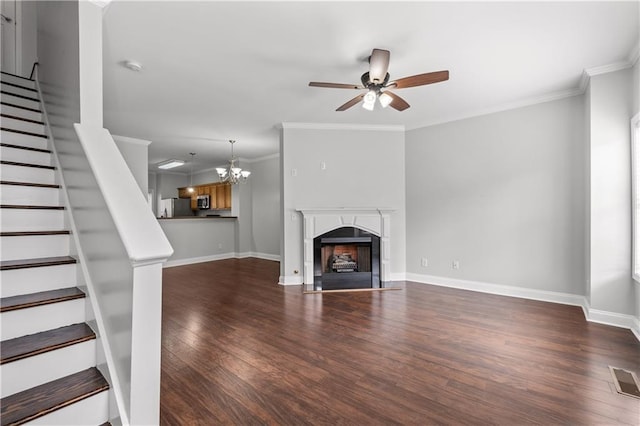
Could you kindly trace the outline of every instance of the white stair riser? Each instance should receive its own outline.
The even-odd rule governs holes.
[[[64,229],[64,210],[48,210],[26,209],[0,209],[0,226],[3,231],[8,232],[33,231],[55,231]],[[3,189],[8,186],[2,186],[2,191]]]
[[[89,368],[96,365],[96,339],[79,343],[66,347],[5,364],[0,366],[1,388],[1,398],[75,373]]]
[[[37,100],[27,99],[17,96],[11,95],[17,91],[10,90],[6,90],[10,93],[2,93],[2,102],[34,109],[40,109],[40,104]],[[27,97],[32,98],[32,95]]]
[[[0,77],[0,82],[6,82],[19,85],[22,86],[32,88],[36,88],[35,83],[35,81],[6,74],[1,74]]]
[[[20,95],[33,98],[38,98],[38,93],[35,91],[27,89],[30,86],[17,82],[6,82],[2,81],[0,86],[2,91]],[[13,83],[9,85],[8,83]]]
[[[0,139],[4,143],[11,144],[28,147],[43,149],[47,149],[48,144],[48,140],[46,138],[38,137],[16,133],[12,132],[2,131],[0,133]]]
[[[55,175],[54,170],[34,167],[30,167],[9,165],[2,165],[0,172],[1,180],[10,181],[30,183],[53,184],[55,183]]]
[[[0,271],[0,280],[2,284],[0,287],[1,293],[1,297],[7,297],[71,287],[76,286],[76,264],[66,264],[53,266]]]
[[[2,104],[0,107],[0,113],[19,117],[27,119],[39,121],[44,121],[41,113],[36,112],[15,107],[8,105]]]
[[[109,416],[108,409],[109,405],[108,390],[75,403],[29,422],[24,425],[54,426],[61,425],[67,426],[84,425],[99,425],[109,421]]]
[[[0,149],[0,159],[6,161],[10,161],[34,164],[50,166],[51,165],[51,154],[46,152],[42,152],[29,150],[2,146]]]
[[[59,206],[60,204],[60,194],[58,188],[37,187],[13,185],[0,185],[0,203],[5,204],[34,205]]]
[[[8,128],[13,130],[17,130],[34,133],[41,134],[45,134],[44,125],[36,123],[4,117],[1,117],[0,122],[1,128]]]
[[[7,312],[0,313],[2,339],[6,340],[47,330],[84,322],[85,318],[85,298],[78,299]]]
[[[10,236],[0,237],[0,261],[12,260],[65,256],[69,254],[69,245],[70,235],[39,235],[37,236]]]

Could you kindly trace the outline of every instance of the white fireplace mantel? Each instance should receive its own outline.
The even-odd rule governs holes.
[[[303,237],[303,251],[304,267],[303,274],[304,284],[314,284],[314,238],[329,231],[343,227],[350,226],[364,230],[380,237],[380,278],[382,282],[391,281],[390,258],[390,226],[391,214],[397,209],[389,208],[300,208],[296,210],[302,213],[304,222]]]

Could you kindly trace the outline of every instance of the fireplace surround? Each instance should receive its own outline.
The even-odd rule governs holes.
[[[344,233],[352,233],[347,237],[359,239],[351,242],[356,248],[339,248],[340,252],[330,254],[337,256],[344,255],[336,259],[336,269],[342,269],[342,272],[331,272],[335,274],[350,274],[364,272],[349,269],[361,269],[352,263],[355,257],[362,263],[360,257],[367,255],[363,247],[371,242],[371,255],[375,255],[374,250],[378,252],[377,271],[374,271],[374,261],[370,268],[371,278],[376,286],[383,287],[390,279],[390,244],[391,238],[390,229],[391,213],[395,210],[387,208],[317,208],[315,209],[296,209],[303,214],[303,283],[309,289],[318,290],[327,289],[322,286],[323,281],[321,276],[320,281],[316,281],[316,271],[322,269],[322,253],[318,259],[313,241],[324,234],[324,238],[340,238],[333,242],[327,241],[327,245],[350,245],[343,242]],[[367,277],[357,280],[360,287],[348,287],[348,284],[340,284],[338,288],[362,288]],[[331,234],[332,231],[341,230],[335,235]],[[348,279],[334,277],[339,281]],[[379,277],[372,276],[379,273]]]

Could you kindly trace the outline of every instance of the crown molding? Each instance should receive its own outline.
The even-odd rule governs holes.
[[[454,115],[431,121],[421,123],[417,125],[407,128],[407,130],[413,130],[456,121],[482,116],[504,111],[520,108],[567,98],[582,94],[585,92],[577,88],[550,93],[514,102],[502,104],[487,108],[477,110],[464,114]]]
[[[618,71],[629,68],[633,66],[631,62],[625,61],[621,61],[602,66],[589,68],[585,69],[584,72],[590,77],[599,75]]]
[[[135,138],[124,136],[116,135],[112,135],[113,139],[117,142],[119,141],[122,142],[135,144],[147,146],[151,144],[152,142],[153,141]]]
[[[280,157],[280,153],[276,153],[268,155],[251,159],[243,159],[244,162],[250,163],[254,163],[268,160],[278,158]]]
[[[348,124],[338,123],[312,123],[290,122],[284,122],[278,127],[281,129],[295,129],[318,130],[350,130],[373,131],[405,131],[405,125],[386,125],[366,124],[346,123]]]
[[[627,62],[629,62],[630,66],[635,66],[638,61],[640,57],[640,43],[639,41],[633,49],[632,49],[627,57]]]

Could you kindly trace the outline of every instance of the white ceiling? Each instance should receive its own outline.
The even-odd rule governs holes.
[[[104,80],[105,126],[114,134],[152,140],[149,150],[150,171],[157,162],[171,158],[189,159],[189,152],[197,152],[193,170],[207,169],[225,162],[230,153],[229,139],[237,139],[236,154],[250,160],[279,152],[278,125],[283,122],[404,125],[407,129],[479,114],[578,91],[582,70],[627,61],[638,49],[640,9],[638,1],[614,2],[271,2],[114,1],[105,10],[104,33]],[[359,83],[361,74],[368,70],[366,59],[374,47],[392,51],[389,71],[392,80],[421,73],[449,69],[451,80],[433,85],[396,90],[412,107],[403,112],[378,108],[371,113],[357,105],[343,113],[334,110],[360,92],[354,90],[311,88],[308,81]],[[144,68],[136,74],[121,65],[124,60],[140,61]]]

